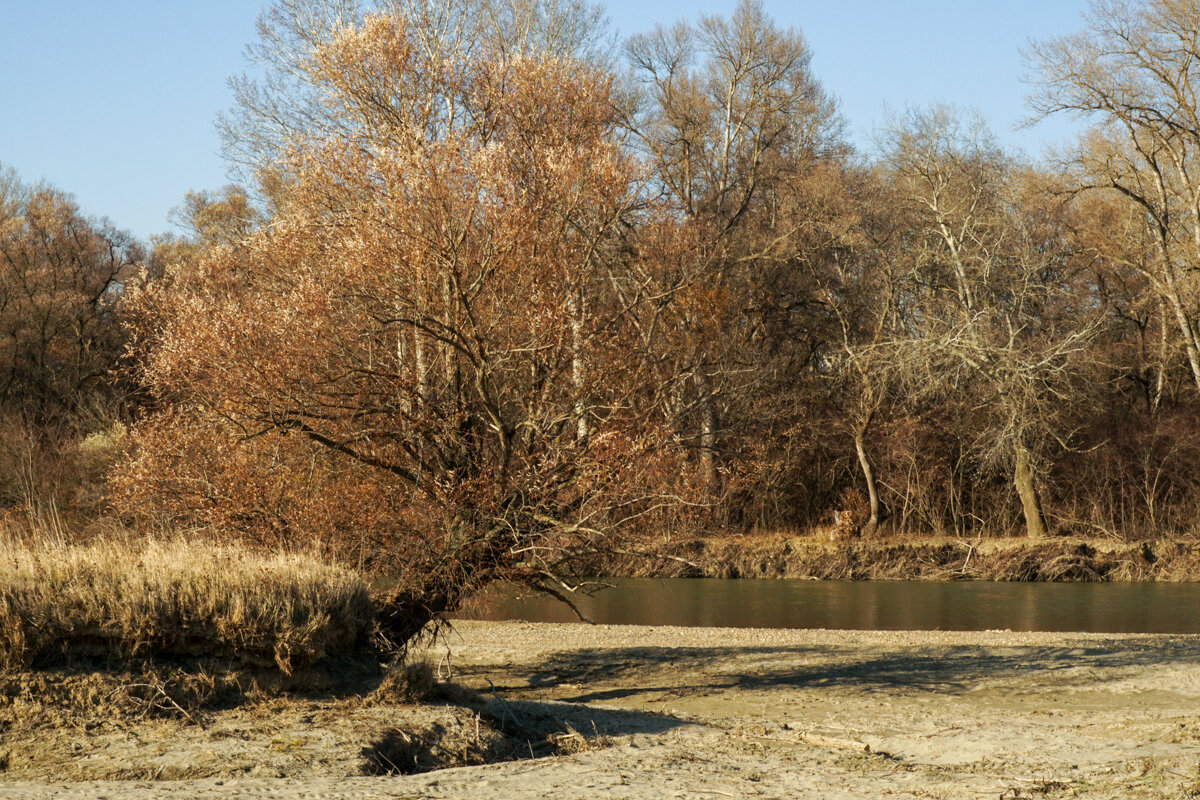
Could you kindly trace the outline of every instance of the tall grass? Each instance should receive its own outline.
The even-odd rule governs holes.
[[[260,667],[272,665],[286,673],[367,643],[374,616],[367,585],[357,574],[302,554],[256,554],[234,546],[199,541],[108,538],[76,545],[53,533],[21,536],[0,529],[0,668],[11,669],[78,658],[216,657]]]

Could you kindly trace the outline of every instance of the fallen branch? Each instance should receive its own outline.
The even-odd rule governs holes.
[[[873,751],[869,744],[860,741],[828,736],[821,734],[797,731],[795,738],[804,743],[819,746],[840,749],[844,749],[887,756],[888,754],[881,751]],[[761,739],[788,743],[792,743],[796,740],[772,736],[753,734],[742,734],[751,738]],[[791,728],[784,728],[791,731]]]
[[[854,750],[869,753],[873,752],[869,745],[860,741],[827,736],[813,733],[799,732],[797,738],[806,743],[818,746],[833,748]]]
[[[126,694],[126,700],[145,705],[141,716],[146,717],[155,709],[174,710],[191,723],[197,724],[195,719],[177,702],[166,692],[163,684],[153,683],[131,683],[122,688],[127,692],[134,689],[147,689],[153,692],[152,697],[142,699],[132,694]],[[121,690],[121,688],[110,693],[109,697]]]
[[[604,551],[597,550],[592,554],[602,555],[606,553],[615,553],[621,555],[635,556],[641,558],[671,560],[684,564],[703,573],[704,569],[701,565],[687,559],[673,555],[658,553],[650,553],[619,548],[611,548]]]

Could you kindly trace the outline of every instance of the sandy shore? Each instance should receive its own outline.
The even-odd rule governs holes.
[[[200,780],[63,783],[0,782],[0,799],[186,797],[303,800],[310,798],[562,798],[765,797],[845,798],[1179,798],[1200,795],[1200,637],[981,633],[800,631],[464,622],[427,652],[429,659],[460,684],[477,688],[490,698],[493,716],[531,729],[547,718],[611,747],[584,746],[579,753],[394,777],[354,777],[352,760],[321,773],[285,778],[235,776]],[[320,743],[320,716],[311,714],[272,734],[294,742],[298,759],[315,762]],[[187,758],[191,748],[209,747],[197,733],[191,746],[181,738],[161,740],[155,752]],[[361,724],[400,724],[377,708]]]

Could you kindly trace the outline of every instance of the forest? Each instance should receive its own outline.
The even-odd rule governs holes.
[[[776,26],[758,0],[743,0],[729,18],[704,16],[615,42],[600,9],[582,0],[380,0],[365,10],[338,3],[277,0],[263,15],[248,77],[233,78],[234,107],[217,122],[237,185],[188,193],[174,213],[180,229],[142,242],[81,210],[68,192],[0,172],[0,494],[9,527],[50,527],[83,539],[113,530],[200,531],[267,551],[314,545],[334,559],[400,577],[390,603],[401,639],[491,580],[512,579],[558,593],[589,559],[681,535],[728,537],[775,531],[880,539],[930,536],[1185,540],[1200,534],[1200,7],[1175,0],[1096,0],[1079,34],[1030,45],[1030,121],[1066,113],[1086,120],[1087,133],[1040,161],[1003,150],[976,114],[944,105],[898,113],[870,153],[851,147],[836,99],[824,90],[801,32]]]

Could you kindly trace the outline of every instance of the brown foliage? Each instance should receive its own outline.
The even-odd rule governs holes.
[[[106,221],[86,218],[70,196],[46,185],[24,185],[11,170],[0,169],[0,417],[0,509],[35,516],[63,512],[82,519],[92,519],[104,509],[98,480],[121,448],[116,445],[129,406],[130,383],[116,369],[124,347],[125,336],[120,326],[121,298],[125,284],[142,265],[142,248]]]
[[[249,537],[278,541],[325,540],[343,553],[367,541],[377,560],[402,575],[388,620],[401,642],[433,614],[454,608],[470,590],[498,577],[547,582],[566,552],[600,547],[611,531],[662,502],[641,480],[666,454],[652,414],[657,366],[639,350],[633,320],[641,301],[623,299],[612,287],[636,287],[636,241],[624,240],[621,222],[636,203],[637,167],[618,144],[611,79],[571,60],[470,56],[429,73],[404,18],[371,17],[311,53],[311,79],[328,92],[348,131],[342,140],[309,142],[294,152],[288,205],[269,224],[237,242],[213,246],[191,274],[142,289],[134,299],[144,384],[165,406],[135,431],[137,454],[119,473],[117,502],[129,514],[148,506],[175,519],[197,519]],[[380,107],[380,91],[395,101]]]
[[[23,412],[42,423],[72,409],[90,394],[113,390],[112,370],[123,346],[115,316],[123,282],[133,276],[143,254],[131,237],[106,223],[86,219],[68,195],[44,186],[27,188],[8,175],[6,185],[0,185],[0,364],[0,402],[9,413]],[[7,178],[0,173],[0,184]]]

